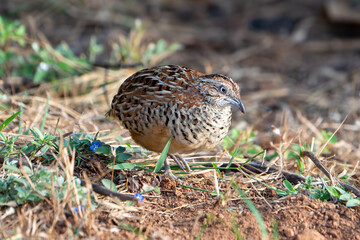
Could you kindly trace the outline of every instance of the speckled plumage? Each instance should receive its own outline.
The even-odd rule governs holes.
[[[144,69],[134,74],[125,80],[114,97],[111,106],[111,110],[106,114],[119,119],[125,128],[129,130],[134,141],[150,151],[161,152],[171,136],[172,142],[168,154],[197,152],[210,149],[221,142],[227,133],[231,123],[231,104],[237,105],[244,113],[244,108],[240,100],[240,88],[231,78],[218,74],[206,75],[190,68],[172,65]]]

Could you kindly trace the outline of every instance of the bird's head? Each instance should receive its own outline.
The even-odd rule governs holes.
[[[236,83],[230,78],[223,75],[217,74],[211,74],[209,75],[204,75],[199,78],[200,84],[200,92],[204,97],[206,101],[219,107],[225,107],[233,105],[240,109],[241,112],[245,113],[245,108],[240,98],[240,89],[237,83]]]

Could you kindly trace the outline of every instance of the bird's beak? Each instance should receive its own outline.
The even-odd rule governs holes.
[[[245,108],[242,102],[239,98],[234,97],[232,98],[228,98],[227,101],[228,101],[232,104],[239,108],[241,112],[245,114]]]

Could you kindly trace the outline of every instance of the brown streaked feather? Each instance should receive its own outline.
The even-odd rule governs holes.
[[[111,106],[111,110],[106,114],[120,120],[124,127],[129,130],[134,141],[150,151],[161,152],[168,141],[172,137],[169,154],[178,153],[190,153],[209,149],[221,142],[227,133],[231,122],[231,107],[216,93],[220,86],[226,86],[229,90],[230,97],[240,97],[240,91],[238,86],[231,78],[218,74],[207,75],[189,68],[173,65],[169,65],[145,69],[137,72],[125,80],[114,97]],[[216,95],[207,94],[211,92]]]

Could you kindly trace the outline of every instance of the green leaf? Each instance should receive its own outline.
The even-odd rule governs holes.
[[[132,155],[128,153],[120,153],[116,155],[116,162],[124,162],[124,161],[129,159]]]
[[[45,71],[40,68],[38,68],[34,76],[33,80],[35,84],[40,84],[45,78],[48,73],[48,71]]]
[[[127,163],[122,163],[114,165],[114,167],[110,166],[108,167],[111,169],[119,170],[122,169],[128,169],[130,170],[135,168],[136,166],[135,164],[126,162]]]
[[[340,197],[339,193],[334,187],[330,186],[326,186],[326,190],[334,197],[338,198]]]
[[[160,54],[164,52],[166,47],[166,43],[165,40],[161,39],[156,43],[156,48],[155,52],[158,54]]]
[[[44,145],[39,151],[37,154],[40,154],[40,156],[45,155],[43,154],[47,154],[45,153],[49,150],[50,146],[51,145]]]
[[[19,37],[21,37],[25,35],[25,29],[26,31],[25,26],[21,25],[15,30],[15,35]]]
[[[104,186],[109,189],[116,192],[117,191],[116,186],[117,185],[110,180],[108,179],[102,179],[102,181],[101,181]]]
[[[287,196],[290,194],[286,191],[280,190],[279,189],[275,189],[275,192],[280,196]]]
[[[0,133],[0,138],[2,141],[6,143],[7,141],[7,139],[5,135],[1,132]]]
[[[14,114],[5,120],[0,126],[0,131],[1,131],[12,121],[22,112],[20,111],[18,111],[18,112]]]
[[[125,148],[121,146],[120,146],[118,147],[117,147],[115,151],[116,155],[117,155],[124,152],[125,150]]]
[[[346,204],[347,207],[351,207],[358,206],[360,205],[360,200],[358,199],[352,199],[350,200],[346,203]]]
[[[335,144],[337,142],[337,138],[335,136],[331,136],[334,134],[332,132],[323,130],[322,129],[321,133],[326,140],[327,140],[331,139],[330,140],[329,142],[333,144]]]
[[[22,169],[25,173],[29,175],[33,174],[33,171],[27,166],[23,166]]]
[[[296,193],[296,191],[293,186],[288,180],[284,180],[283,183],[283,184],[290,192],[295,193]]]
[[[111,148],[109,145],[105,145],[101,146],[94,151],[97,153],[101,153],[105,155],[110,156],[112,155]]]
[[[34,136],[40,138],[38,139],[42,140],[44,139],[44,135],[42,133],[38,128],[34,127],[33,126],[32,130],[30,129]]]
[[[21,173],[19,169],[14,165],[4,165],[3,168],[9,170],[11,170],[12,171],[20,174]]]
[[[335,189],[339,192],[341,193],[339,194],[347,194],[347,192],[343,189],[340,187],[338,187],[334,186]]]
[[[348,201],[354,198],[353,197],[350,193],[346,193],[341,195],[340,195],[339,199],[343,201]]]
[[[165,160],[167,156],[168,150],[169,150],[172,138],[173,137],[171,137],[166,145],[163,150],[155,167],[154,171],[155,173],[159,172],[162,167],[164,164]]]

